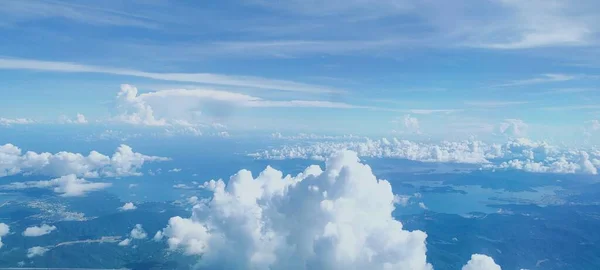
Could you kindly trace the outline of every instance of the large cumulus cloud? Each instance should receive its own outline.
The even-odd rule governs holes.
[[[221,180],[208,182],[203,185],[214,193],[211,200],[201,202],[194,207],[191,218],[173,217],[156,239],[166,238],[170,249],[181,250],[190,255],[200,255],[199,267],[218,267],[224,269],[396,269],[425,270],[432,269],[426,258],[426,233],[421,231],[410,231],[403,229],[403,224],[392,216],[395,200],[390,183],[385,180],[378,180],[368,165],[362,164],[355,152],[342,151],[327,159],[325,171],[318,166],[310,166],[297,176],[285,175],[269,166],[254,179],[250,171],[242,170],[230,178],[228,184]]]

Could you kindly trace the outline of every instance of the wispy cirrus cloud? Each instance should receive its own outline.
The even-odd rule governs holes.
[[[285,91],[312,93],[338,93],[344,91],[337,89],[323,86],[307,84],[293,81],[271,79],[251,76],[243,76],[227,75],[208,73],[159,73],[111,67],[106,67],[65,62],[46,61],[25,59],[20,59],[0,58],[0,69],[17,70],[27,70],[76,73],[96,73],[138,77],[167,81],[188,82],[215,85],[221,85]]]
[[[122,6],[116,6],[112,7],[96,3],[92,4],[83,2],[78,3],[74,1],[46,0],[32,0],[28,1],[6,1],[0,8],[0,13],[7,24],[17,24],[28,21],[34,21],[52,18],[58,18],[74,22],[96,25],[120,26],[155,29],[159,27],[159,23],[154,19],[148,16],[141,15],[132,10],[127,10]]]
[[[521,105],[529,103],[529,101],[510,101],[490,100],[485,101],[481,100],[483,101],[465,101],[464,104],[470,106],[474,107],[491,108],[506,107],[508,106]]]
[[[515,80],[502,84],[496,85],[496,87],[503,87],[522,86],[538,84],[552,83],[561,82],[572,81],[581,77],[578,75],[564,74],[544,74],[531,78],[519,80]]]

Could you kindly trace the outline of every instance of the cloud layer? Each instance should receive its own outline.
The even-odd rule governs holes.
[[[444,141],[438,143],[391,139],[372,140],[367,138],[362,140],[330,141],[319,141],[306,144],[286,145],[279,148],[248,154],[259,159],[304,159],[323,160],[331,154],[344,149],[355,151],[360,157],[381,158],[396,158],[427,162],[439,162],[481,164],[483,169],[513,169],[541,173],[573,173],[596,174],[600,165],[600,151],[593,149],[584,150],[559,148],[544,142],[537,142],[522,138],[518,139],[512,139],[502,144],[490,144],[474,140],[470,140],[454,142]]]
[[[113,155],[109,157],[96,151],[92,151],[86,156],[78,153],[64,152],[59,152],[54,154],[45,152],[39,153],[30,151],[23,153],[21,149],[11,144],[0,145],[0,177],[18,174],[34,174],[50,176],[63,176],[71,174],[81,177],[93,178],[98,177],[115,177],[141,175],[138,171],[145,162],[165,161],[167,158],[153,156],[149,156],[134,152],[131,147],[123,144],[118,147]]]

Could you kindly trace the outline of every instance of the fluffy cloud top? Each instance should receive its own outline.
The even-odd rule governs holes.
[[[30,248],[29,248],[27,252],[27,256],[28,258],[32,258],[37,256],[41,256],[45,254],[49,249],[44,247],[38,246]]]
[[[501,270],[501,267],[495,263],[495,261],[490,257],[485,255],[479,254],[473,254],[467,264],[462,267],[462,270]]]
[[[86,118],[83,114],[77,113],[76,117],[75,119],[71,119],[64,115],[59,118],[59,123],[66,124],[87,124],[88,122]]]
[[[206,182],[203,187],[213,192],[212,200],[200,201],[193,207],[191,218],[172,217],[166,228],[156,233],[154,241],[166,238],[170,249],[183,250],[186,254],[202,256],[198,266],[210,268],[247,269],[384,269],[432,270],[432,265],[427,262],[425,241],[427,237],[425,232],[404,230],[401,222],[393,218],[392,214],[399,199],[392,192],[390,183],[385,180],[378,180],[369,166],[361,163],[356,153],[351,151],[341,151],[329,158],[324,171],[317,165],[310,166],[296,176],[285,175],[269,166],[255,178],[245,169],[232,176],[227,184],[222,180]],[[466,269],[493,270],[485,268],[468,268]]]
[[[132,202],[128,202],[126,203],[121,207],[119,207],[119,210],[122,211],[129,211],[137,209],[137,205],[136,207]]]
[[[464,141],[454,142],[444,141],[437,143],[426,143],[395,139],[389,140],[385,138],[378,140],[367,139],[361,140],[337,141],[318,141],[307,144],[287,145],[277,148],[249,154],[249,155],[259,159],[306,159],[323,160],[328,156],[343,149],[347,149],[357,152],[360,157],[383,158],[396,158],[427,162],[443,162],[481,164],[483,169],[515,169],[536,172],[597,174],[598,168],[600,168],[600,151],[592,150],[585,151],[581,150],[563,149],[551,146],[545,142],[536,142],[523,138],[510,140],[503,144],[489,144],[479,141]]]
[[[16,190],[36,188],[50,189],[64,197],[73,197],[84,196],[89,192],[101,190],[110,187],[111,183],[91,182],[81,178],[77,178],[73,173],[69,175],[63,176],[55,179],[42,181],[15,182],[5,185],[1,185],[0,189],[9,190]]]
[[[128,239],[125,239],[117,244],[119,245],[117,246],[128,246],[130,244],[131,240],[132,239],[126,238]]]
[[[134,228],[130,233],[131,238],[136,239],[143,239],[147,237],[147,234],[144,230],[141,224],[136,224]]]
[[[92,177],[116,177],[123,176],[142,175],[138,171],[145,162],[162,161],[167,160],[167,158],[153,156],[149,156],[134,152],[131,147],[124,145],[120,145],[111,157],[102,154],[96,151],[92,151],[86,156],[78,153],[64,152],[59,152],[54,154],[45,152],[39,153],[29,151],[25,153],[19,148],[11,144],[0,145],[0,177],[22,173],[25,174],[36,174],[52,176],[62,176],[70,174],[91,178]]]
[[[26,237],[36,237],[46,235],[57,229],[55,226],[50,226],[46,224],[44,224],[40,226],[34,226],[26,228],[22,235]]]
[[[9,232],[10,234],[10,228],[7,224],[3,223],[0,223],[0,247],[1,249],[3,245],[2,238],[2,237],[6,236]]]
[[[221,180],[207,182],[205,187],[215,192],[212,201],[194,206],[192,218],[172,217],[163,232],[171,249],[182,249],[189,254],[202,255],[201,264],[232,269],[297,269],[301,268],[326,269],[433,269],[426,261],[425,232],[403,230],[402,223],[394,219],[391,214],[394,209],[394,197],[389,182],[377,179],[373,174],[370,167],[361,163],[355,152],[345,151],[328,160],[325,172],[317,166],[311,166],[296,177],[284,176],[281,172],[269,167],[255,179],[249,171],[243,170],[231,177],[228,186]]]
[[[520,137],[524,136],[528,127],[528,125],[523,121],[519,119],[505,119],[499,126],[499,132],[502,134],[513,137]]]

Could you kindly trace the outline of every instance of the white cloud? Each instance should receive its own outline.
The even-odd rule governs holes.
[[[188,203],[191,204],[195,204],[199,202],[199,198],[197,196],[193,196],[189,198],[188,199]]]
[[[29,258],[33,258],[37,256],[43,256],[49,249],[44,247],[38,246],[34,246],[36,247],[29,248],[27,252],[27,257]]]
[[[173,172],[178,173],[176,172],[180,172],[183,170],[180,168],[174,168],[167,171],[169,172]]]
[[[121,211],[129,211],[137,209],[137,205],[136,207],[132,202],[128,202],[123,205],[124,206],[117,208]]]
[[[530,159],[521,160],[515,159],[504,162],[498,165],[488,165],[483,167],[489,168],[512,169],[522,170],[530,172],[541,173],[558,173],[563,174],[572,173],[597,174],[598,170],[591,160],[589,155],[586,151],[581,151],[579,161],[569,161],[566,156],[561,156],[557,158],[547,158],[546,160],[537,162]]]
[[[485,31],[490,34],[490,40],[481,42],[478,46],[494,49],[523,49],[539,47],[560,46],[579,46],[589,44],[592,40],[594,33],[597,28],[589,18],[583,15],[589,12],[594,13],[593,9],[589,9],[584,2],[577,3],[566,1],[543,1],[539,0],[533,1],[504,0],[496,2],[499,4],[498,10],[502,9],[510,11],[512,16],[510,20],[501,22],[496,22],[497,25],[490,25],[492,31]],[[502,40],[493,41],[493,33]]]
[[[205,84],[255,88],[297,92],[320,93],[331,93],[342,92],[339,90],[321,86],[282,80],[276,80],[258,77],[246,76],[233,76],[217,74],[203,73],[156,73],[108,67],[95,66],[64,62],[41,61],[37,60],[0,58],[0,69],[13,69],[79,73],[99,73],[139,77],[168,81],[189,82]]]
[[[162,240],[164,236],[162,231],[157,231],[153,238],[154,241],[158,242]]]
[[[179,183],[181,184],[177,184],[173,185],[173,188],[178,189],[191,189],[195,188],[193,186],[189,186],[185,184]]]
[[[419,202],[418,205],[419,207],[425,210],[429,209],[428,208],[423,202]]]
[[[133,152],[132,148],[124,144],[118,147],[115,153],[110,157],[102,154],[96,151],[92,151],[86,156],[78,153],[64,152],[60,152],[53,154],[45,152],[43,153],[38,153],[30,151],[22,153],[21,149],[11,144],[0,145],[0,177],[18,174],[35,174],[53,176],[62,176],[70,174],[91,178],[96,177],[113,177],[142,175],[137,171],[147,162],[162,161],[167,160],[167,158],[152,156],[147,156],[139,153]]]
[[[172,126],[192,129],[205,125],[200,123],[202,115],[221,117],[230,113],[234,108],[241,107],[259,108],[264,107],[305,107],[351,109],[378,109],[369,107],[329,101],[309,100],[269,100],[244,94],[226,91],[207,89],[171,89],[139,94],[135,86],[123,84],[117,96],[117,102],[120,113],[114,120],[135,125],[160,126]],[[210,123],[212,128],[221,128]]]
[[[600,121],[598,120],[593,120],[591,121],[590,122],[590,129],[594,131],[600,130]]]
[[[395,120],[391,122],[402,124],[401,125],[402,131],[398,132],[401,133],[408,133],[419,134],[421,133],[420,128],[419,120],[415,117],[414,117],[409,114],[405,114],[401,120]]]
[[[201,202],[194,207],[190,218],[172,217],[165,229],[154,236],[157,241],[165,237],[170,249],[183,251],[187,254],[201,256],[199,266],[210,268],[214,266],[231,269],[375,269],[433,269],[426,257],[426,233],[417,230],[411,231],[404,230],[401,222],[393,218],[394,204],[400,201],[392,192],[390,183],[385,180],[378,180],[369,166],[361,163],[356,153],[342,150],[326,161],[325,172],[317,165],[310,166],[296,176],[285,175],[269,166],[255,178],[246,170],[242,170],[231,177],[227,184],[222,180],[205,182],[203,186],[214,193],[212,199]]]
[[[66,124],[87,124],[88,122],[86,118],[83,114],[77,113],[76,117],[75,119],[71,119],[68,117],[64,115],[63,114],[60,118],[59,116],[59,123]]]
[[[504,84],[498,85],[502,87],[515,86],[523,86],[535,84],[551,83],[558,82],[562,82],[569,81],[579,78],[575,75],[563,74],[543,74],[534,78],[519,80],[512,81]]]
[[[480,141],[472,140],[454,142],[444,141],[436,143],[432,142],[427,143],[385,138],[378,140],[367,139],[361,140],[337,141],[320,141],[308,143],[304,142],[296,145],[284,145],[280,147],[249,154],[249,155],[258,159],[304,159],[323,160],[335,152],[345,149],[357,152],[361,157],[380,158],[395,158],[412,160],[424,162],[443,162],[458,163],[481,164],[483,169],[513,169],[545,173],[571,173],[596,174],[600,164],[600,151],[588,151],[551,146],[545,142],[538,142],[523,138],[512,139],[503,144],[488,144]]]
[[[23,125],[36,123],[35,122],[35,121],[29,119],[23,118],[10,119],[8,118],[1,118],[0,116],[0,126],[22,125]]]
[[[411,197],[412,196],[403,195],[399,195],[395,194],[394,197],[394,204],[400,205],[403,206],[407,206],[409,201]]]
[[[490,257],[486,255],[478,254],[473,254],[467,264],[462,267],[462,270],[501,270],[501,267],[495,263],[495,261]]]
[[[4,245],[2,241],[2,237],[3,237],[10,233],[10,228],[7,224],[3,223],[0,223],[0,249]]]
[[[500,133],[508,136],[515,137],[521,137],[525,135],[527,130],[528,126],[525,122],[519,119],[506,119],[501,123],[500,123],[498,128]]]
[[[127,238],[117,244],[120,246],[128,246],[130,244],[131,240],[132,239]]]
[[[472,141],[450,142],[445,141],[438,144],[428,143],[419,143],[406,140],[399,140],[395,138],[391,140],[374,140],[368,139],[360,141],[324,142],[318,142],[307,145],[289,146],[286,145],[279,149],[273,149],[251,154],[249,155],[263,159],[291,159],[296,158],[322,160],[339,150],[346,149],[357,152],[361,157],[398,158],[428,162],[480,163],[488,163],[486,156],[488,149],[483,148],[484,144],[478,141]]]
[[[0,185],[0,190],[19,190],[37,188],[46,189],[50,189],[64,197],[75,197],[84,196],[89,192],[101,190],[110,187],[112,183],[92,182],[86,181],[85,179],[77,178],[74,174],[71,174],[50,180],[21,182],[15,182],[8,184]]]
[[[407,231],[402,229],[402,224],[390,215],[394,209],[394,196],[389,183],[384,180],[377,180],[369,166],[360,163],[354,152],[342,152],[327,161],[324,173],[318,166],[311,166],[296,177],[284,176],[281,172],[269,167],[255,179],[249,171],[242,170],[232,177],[227,185],[221,180],[207,182],[205,186],[215,193],[212,201],[194,206],[192,218],[173,217],[163,232],[171,249],[182,249],[189,254],[203,255],[200,264],[215,265],[232,269],[295,269],[300,266],[318,269],[346,269],[350,268],[371,269],[395,268],[432,269],[426,261],[425,233],[420,231]]]
[[[225,138],[231,137],[230,136],[229,132],[225,131],[222,131],[218,133],[217,132],[217,136]]]
[[[141,224],[136,224],[134,228],[130,233],[131,238],[136,239],[143,239],[147,237],[147,234],[144,230]]]
[[[26,228],[22,235],[26,237],[37,237],[49,234],[53,231],[57,229],[55,226],[51,226],[46,224],[44,224],[40,226],[34,226]]]

